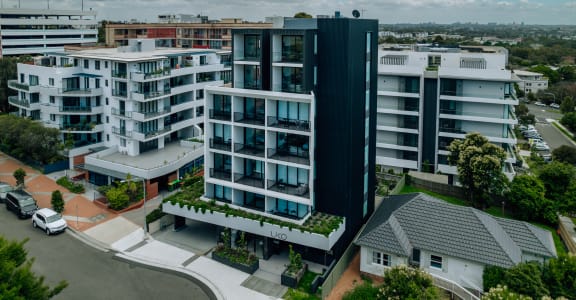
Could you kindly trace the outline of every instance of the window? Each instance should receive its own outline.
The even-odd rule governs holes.
[[[196,92],[196,100],[202,100],[204,97],[204,90],[202,89],[198,90]]]
[[[442,258],[441,256],[431,255],[430,262],[430,266],[434,268],[442,269]]]
[[[50,86],[54,86],[54,78],[49,78],[49,84]]]
[[[49,100],[51,104],[55,104],[55,96],[50,96]]]
[[[100,70],[100,66],[101,62],[99,61],[95,61],[95,68],[96,70]]]
[[[384,266],[390,266],[390,257],[388,254],[380,253],[382,252],[373,251],[372,262],[374,264],[376,264]]]
[[[109,141],[110,141],[110,137],[108,133],[106,136],[106,140]]]
[[[50,119],[53,123],[54,122],[56,121],[56,117],[55,114],[50,114]]]
[[[109,105],[109,101],[107,96],[105,99],[105,104],[108,105]]]
[[[105,80],[105,86],[108,87],[108,80]]]
[[[105,61],[104,64],[104,68],[106,68],[107,70],[108,66],[108,61]]]
[[[39,82],[38,76],[34,75],[29,75],[29,85],[32,86],[36,86],[40,83]]]
[[[109,123],[109,116],[106,116],[106,123]]]
[[[95,81],[95,88],[100,88],[100,79],[96,78]]]
[[[126,139],[122,138],[120,140],[120,146],[122,147],[126,147]]]
[[[84,60],[84,68],[87,69],[89,68],[89,60]]]

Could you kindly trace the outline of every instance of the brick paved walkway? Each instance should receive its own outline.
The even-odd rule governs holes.
[[[59,185],[50,177],[42,174],[38,171],[29,167],[4,153],[0,152],[0,181],[7,182],[12,185],[16,184],[13,173],[17,168],[22,168],[26,171],[27,175],[25,179],[25,189],[32,194],[37,201],[39,207],[43,208],[47,207],[51,207],[51,193],[55,190],[61,190],[65,202],[65,207],[63,215],[67,221],[69,226],[79,230],[84,231],[96,225],[116,217],[116,215],[95,205],[91,200],[82,195],[78,195],[70,192],[65,188]]]

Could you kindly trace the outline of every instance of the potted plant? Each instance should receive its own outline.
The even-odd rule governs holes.
[[[292,245],[289,245],[289,263],[284,271],[281,275],[281,284],[292,288],[296,288],[299,282],[305,273],[307,269],[307,265],[303,264],[302,260],[301,255],[293,250]]]

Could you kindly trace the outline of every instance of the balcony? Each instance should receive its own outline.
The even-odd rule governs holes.
[[[130,118],[132,117],[132,113],[131,111],[121,110],[117,108],[112,108],[111,111],[112,115],[125,118]]]
[[[284,81],[281,85],[281,90],[282,92],[293,93],[306,93],[307,91],[308,90],[304,89],[302,84],[298,84],[284,83]]]
[[[440,118],[461,120],[468,121],[495,123],[516,124],[517,120],[515,114],[510,110],[506,116],[502,116],[501,112],[495,113],[485,113],[474,110],[463,111],[454,109],[440,109]]]
[[[171,113],[171,109],[172,108],[168,107],[162,110],[150,112],[132,112],[133,119],[140,122],[144,122],[148,120],[160,117],[160,116],[165,115]]]
[[[132,98],[135,100],[139,101],[143,101],[155,98],[165,97],[170,95],[171,94],[171,90],[172,89],[168,88],[161,91],[139,92],[141,91],[132,92]]]
[[[60,96],[70,96],[68,97],[76,96],[80,97],[93,96],[102,96],[103,92],[102,88],[82,88],[84,89],[78,88],[63,88],[57,90],[57,95]]]
[[[134,130],[133,132],[134,134],[134,138],[141,140],[144,140],[156,137],[163,134],[171,131],[172,127],[169,125],[164,125],[164,127],[160,129],[151,130],[147,131]]]
[[[244,81],[238,81],[234,83],[234,87],[239,88],[250,89],[254,89],[259,90],[261,85],[260,82],[260,80],[246,80]]]
[[[303,63],[304,57],[303,53],[303,49],[299,48],[301,49],[293,50],[273,51],[274,62],[287,63],[295,63],[299,64]]]
[[[287,118],[283,118],[272,116],[268,116],[268,126],[271,127],[286,129],[302,131],[310,132],[310,121],[306,120],[291,119]]]
[[[25,83],[19,83],[18,80],[8,80],[8,87],[10,88],[19,90],[28,91],[30,90],[30,85]]]
[[[59,106],[59,112],[63,112],[80,113],[90,113],[96,110],[96,108],[102,108],[102,106]],[[100,112],[102,111],[100,110],[99,110]]]
[[[258,125],[263,126],[265,122],[265,119],[263,114],[255,113],[257,114],[251,113],[234,112],[234,121],[236,122],[253,125]]]
[[[241,173],[234,173],[234,182],[237,183],[241,184],[258,188],[264,188],[264,175],[261,173],[254,173],[249,175]]]
[[[282,180],[276,181],[278,180],[268,180],[267,182],[268,186],[268,190],[286,194],[300,197],[309,198],[309,186],[306,184],[291,185],[286,183]]]
[[[131,79],[135,81],[143,81],[161,79],[159,78],[167,77],[171,75],[171,68],[167,67],[164,67],[166,68],[156,70],[156,71],[152,72],[144,73],[146,72],[137,71],[131,72]]]
[[[235,143],[234,146],[234,152],[237,153],[248,155],[255,156],[263,158],[265,154],[265,149],[264,145],[256,145],[239,143]]]
[[[286,162],[301,164],[306,165],[310,165],[310,162],[308,150],[307,150],[293,146],[283,149],[268,148],[268,158]]]
[[[126,79],[127,77],[127,73],[128,72],[124,71],[113,70],[112,73],[112,77],[115,78]]]
[[[227,181],[231,181],[231,170],[220,169],[216,168],[210,168],[210,177],[216,179],[224,180]]]
[[[92,132],[100,131],[104,130],[102,124],[92,123],[62,123],[59,128],[59,129],[63,131],[76,132]]]
[[[456,91],[445,90],[440,92],[440,99],[443,100],[461,101],[470,102],[491,103],[494,104],[501,104],[518,105],[518,99],[512,94],[508,93],[506,94],[498,92],[494,93],[491,95],[484,93],[480,93]]]
[[[226,141],[219,137],[214,137],[216,138],[210,139],[209,144],[210,148],[213,149],[225,151],[230,152],[231,150],[231,144],[232,144],[230,139]]]
[[[210,109],[209,112],[209,118],[214,120],[231,121],[231,113],[230,111],[222,110]]]
[[[25,99],[20,100],[19,98],[18,100],[18,96],[9,96],[8,99],[9,103],[15,106],[21,107],[30,108],[30,104],[29,100]]]
[[[126,128],[124,128],[112,127],[112,133],[121,136],[131,138],[132,136],[132,131],[127,131]]]
[[[112,89],[112,96],[117,97],[123,98],[127,98],[128,95],[127,90],[124,90]]]

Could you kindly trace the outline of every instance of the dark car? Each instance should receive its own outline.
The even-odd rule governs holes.
[[[4,203],[8,192],[12,191],[13,189],[13,187],[7,183],[1,182],[0,183],[0,203]]]
[[[35,213],[38,208],[37,203],[31,195],[25,191],[21,190],[13,190],[15,191],[8,192],[6,198],[6,209],[12,211],[16,214],[21,218],[26,218],[30,217]]]

